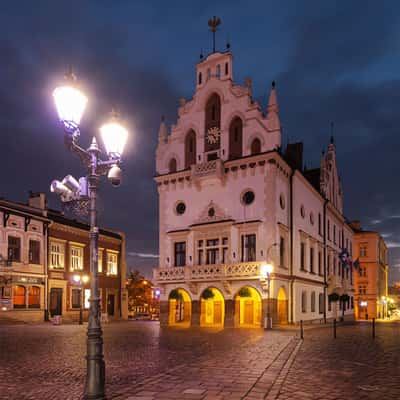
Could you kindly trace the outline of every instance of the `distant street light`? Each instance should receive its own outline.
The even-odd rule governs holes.
[[[78,275],[74,275],[73,277],[73,281],[77,284],[79,284],[79,288],[80,290],[79,295],[80,303],[79,325],[82,325],[83,323],[83,284],[85,284],[88,282],[89,278],[87,275],[82,275],[84,276]]]
[[[87,98],[78,88],[75,75],[70,71],[66,76],[65,83],[54,90],[53,95],[59,118],[64,128],[64,141],[67,148],[78,155],[87,170],[87,175],[77,181],[71,175],[66,176],[62,182],[53,181],[51,185],[51,191],[59,194],[63,202],[71,204],[87,204],[90,215],[90,272],[91,288],[89,314],[87,334],[87,369],[84,399],[105,399],[105,366],[103,352],[102,330],[100,320],[100,300],[98,286],[98,243],[99,229],[97,225],[96,197],[101,176],[107,175],[112,185],[117,186],[121,183],[122,173],[120,166],[122,153],[128,137],[128,131],[118,123],[117,115],[113,113],[111,120],[99,129],[108,155],[108,160],[104,161],[100,159],[101,152],[94,136],[89,148],[85,150],[76,143],[80,134],[80,121],[87,104]]]

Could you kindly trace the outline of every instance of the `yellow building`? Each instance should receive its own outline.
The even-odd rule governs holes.
[[[354,276],[355,300],[355,318],[360,319],[383,318],[388,317],[388,308],[387,304],[388,298],[388,276],[387,253],[387,247],[384,240],[378,232],[362,230],[361,226],[359,221],[354,221],[351,225],[354,231],[354,255],[353,260],[359,260],[360,269],[354,268],[353,272]]]

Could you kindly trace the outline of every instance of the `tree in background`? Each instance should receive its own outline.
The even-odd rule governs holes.
[[[140,313],[157,313],[158,300],[154,294],[154,286],[152,282],[144,277],[138,270],[131,270],[129,275],[127,281],[126,287],[128,292],[128,306],[129,310],[135,314]]]

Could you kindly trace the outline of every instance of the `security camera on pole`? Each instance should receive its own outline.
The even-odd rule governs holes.
[[[100,300],[98,286],[98,243],[99,229],[97,225],[97,217],[96,200],[99,183],[101,176],[106,175],[113,186],[118,186],[121,182],[122,173],[120,167],[122,153],[128,137],[128,132],[118,121],[118,117],[114,111],[111,116],[111,120],[99,129],[106,149],[108,160],[100,160],[101,152],[94,136],[89,148],[85,150],[76,143],[80,135],[79,124],[87,103],[87,97],[78,89],[76,78],[71,70],[66,76],[66,80],[64,84],[54,90],[53,95],[60,121],[64,129],[64,141],[67,148],[78,155],[87,171],[87,175],[78,181],[68,174],[61,182],[53,181],[51,185],[51,191],[60,195],[62,201],[66,204],[71,204],[83,202],[88,210],[90,217],[90,273],[91,289],[87,336],[87,369],[84,399],[105,399],[105,367],[103,351],[102,331],[100,321]]]

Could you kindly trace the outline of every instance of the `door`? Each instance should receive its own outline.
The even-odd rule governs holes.
[[[278,307],[277,314],[278,324],[287,324],[288,322],[288,301],[286,300],[278,300],[278,302],[277,309]]]
[[[110,316],[114,316],[115,297],[115,295],[113,294],[109,294],[107,300],[107,314]]]
[[[51,288],[50,295],[50,312],[51,316],[58,315],[62,315],[62,295],[63,289],[59,288]]]
[[[251,300],[245,300],[244,305],[244,324],[249,324],[249,325],[254,323],[254,308],[253,301]]]
[[[222,305],[221,301],[214,301],[214,324],[221,324],[222,322]]]

